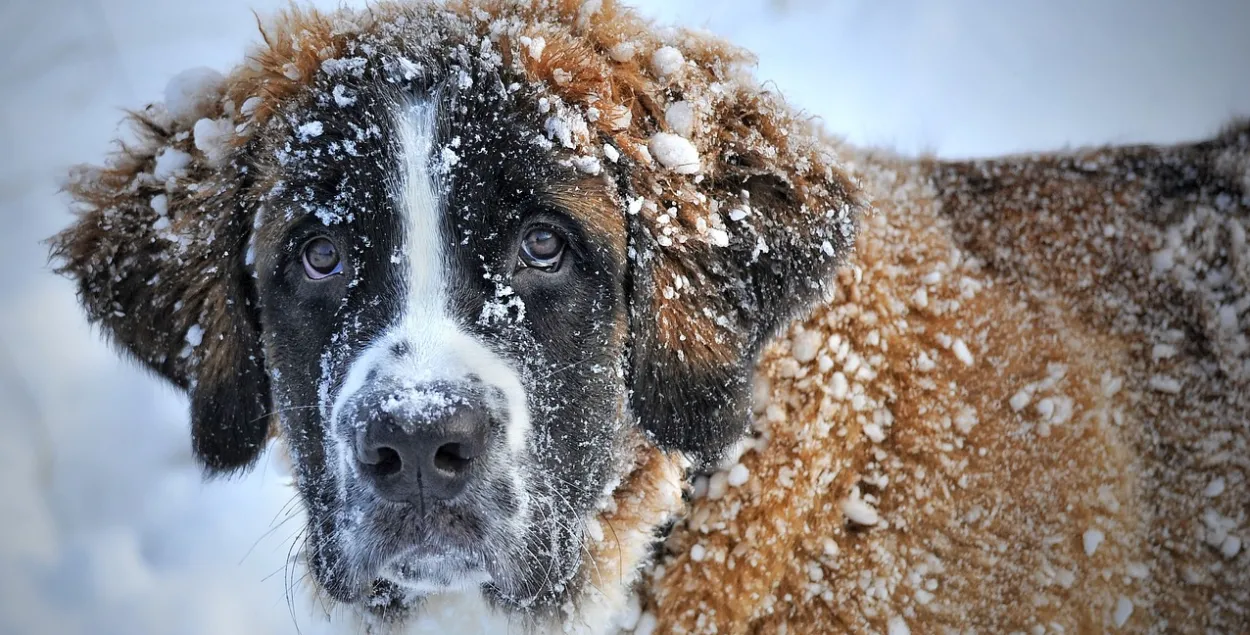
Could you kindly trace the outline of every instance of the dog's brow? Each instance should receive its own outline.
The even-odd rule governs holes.
[[[624,212],[618,203],[612,199],[602,182],[594,179],[584,179],[579,181],[550,186],[543,194],[543,198],[572,216],[599,239],[604,241],[617,253],[623,253],[626,247]]]

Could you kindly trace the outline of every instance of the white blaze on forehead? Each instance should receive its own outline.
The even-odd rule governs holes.
[[[403,236],[400,248],[404,297],[400,319],[353,362],[333,407],[332,418],[336,420],[349,399],[365,386],[370,372],[376,369],[378,379],[390,379],[415,389],[430,382],[460,382],[475,374],[483,385],[494,388],[503,395],[506,407],[506,438],[514,453],[524,448],[530,424],[525,390],[515,369],[474,335],[465,331],[448,309],[449,275],[454,272],[447,249],[452,243],[445,232],[446,191],[438,143],[439,106],[426,100],[402,105],[395,116],[398,151],[398,173],[393,195],[403,222]],[[401,345],[407,353],[398,357],[390,352],[395,345]]]
[[[397,134],[400,144],[401,187],[398,200],[405,227],[405,242],[402,248],[407,257],[407,290],[406,319],[439,318],[445,315],[446,294],[444,240],[442,233],[442,200],[444,196],[441,180],[433,170],[432,162],[437,132],[437,106],[428,102],[417,102],[401,110],[397,119]]]

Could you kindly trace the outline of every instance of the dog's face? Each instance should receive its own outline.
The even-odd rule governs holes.
[[[53,243],[63,271],[75,277],[88,312],[125,350],[190,393],[193,450],[211,474],[248,467],[275,431],[291,455],[308,520],[306,554],[318,585],[334,598],[400,618],[424,596],[455,591],[480,592],[501,610],[532,615],[553,614],[579,601],[602,565],[592,554],[613,552],[615,570],[630,573],[639,563],[612,549],[595,551],[597,519],[647,492],[626,490],[644,449],[712,461],[747,430],[753,361],[773,333],[818,298],[850,243],[859,194],[804,124],[756,87],[728,80],[734,51],[706,41],[694,48],[678,82],[669,64],[654,78],[606,39],[630,37],[636,48],[661,49],[649,25],[607,2],[589,18],[573,2],[545,8],[488,2],[447,12],[432,5],[384,5],[335,21],[294,13],[265,36],[269,47],[193,113],[152,109],[135,115],[142,143],[123,149],[104,170],[84,173],[69,189],[87,211]],[[672,101],[692,142],[674,141],[664,104]],[[649,536],[655,515],[618,514],[641,526],[609,528]],[[215,137],[222,128],[237,134],[227,145]]]
[[[400,86],[366,80],[333,84],[352,94],[352,104],[314,103],[285,112],[286,122],[257,149],[269,187],[255,227],[252,262],[272,392],[309,514],[312,563],[320,584],[338,599],[357,600],[377,579],[422,594],[482,586],[497,600],[520,606],[551,599],[578,571],[583,525],[610,479],[618,476],[626,428],[626,246],[623,214],[610,180],[565,167],[542,135],[538,105],[526,95],[464,90],[431,71],[432,81]],[[473,81],[500,80],[476,73]]]

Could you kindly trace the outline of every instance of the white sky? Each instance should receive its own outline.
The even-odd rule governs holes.
[[[282,0],[41,0],[0,4],[0,174],[0,410],[0,633],[111,635],[246,633],[277,635],[295,632],[285,604],[281,569],[297,519],[262,537],[291,493],[268,463],[246,480],[202,484],[190,460],[183,399],[114,355],[85,325],[69,284],[46,271],[43,240],[70,221],[64,201],[56,195],[56,181],[70,164],[101,159],[123,109],[159,98],[170,75],[203,64],[223,70],[237,62],[256,31],[250,10],[284,5]],[[1250,2],[1239,0],[966,1],[954,0],[731,2],[651,0],[635,3],[665,20],[707,28],[757,52],[761,79],[772,80],[794,103],[823,118],[829,129],[857,142],[959,157],[1106,142],[1176,141],[1209,135],[1233,114],[1250,115]],[[297,609],[303,634],[321,632],[306,604]]]

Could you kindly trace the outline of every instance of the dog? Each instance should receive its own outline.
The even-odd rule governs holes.
[[[1125,147],[965,162],[913,159],[842,144],[752,79],[750,54],[702,33],[659,28],[611,0],[388,2],[329,14],[293,8],[262,24],[263,43],[226,77],[202,68],[174,78],[164,100],[131,115],[137,133],[100,167],[78,169],[66,183],[80,218],[51,242],[60,271],[74,279],[89,317],[124,351],[189,394],[192,449],[209,476],[246,471],[273,439],[289,457],[307,520],[304,554],[316,594],[354,616],[366,632],[672,633],[987,632],[1247,632],[1250,628],[1250,558],[1244,549],[1250,478],[1250,123],[1235,123],[1211,140],[1171,147]]]

